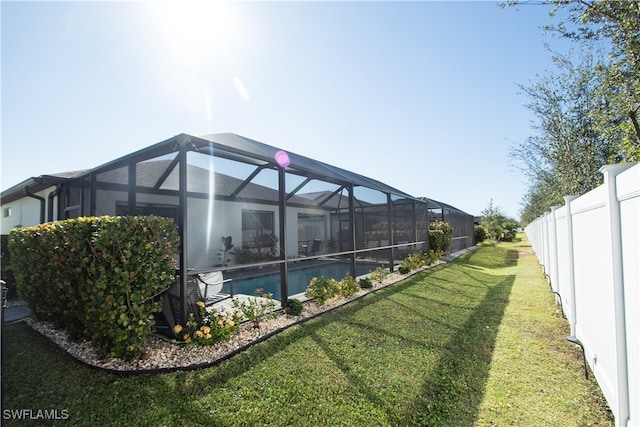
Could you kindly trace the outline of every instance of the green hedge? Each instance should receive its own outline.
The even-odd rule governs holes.
[[[446,253],[450,250],[453,233],[453,230],[447,222],[439,221],[434,221],[429,224],[429,235],[430,249],[438,253]]]
[[[8,235],[0,235],[0,278],[5,281],[8,291],[7,298],[10,299],[17,297],[17,292],[16,288],[15,279],[12,271],[7,267],[10,263],[10,254],[8,250]]]
[[[175,263],[172,258],[177,249],[178,237],[173,219],[159,217],[87,217],[10,230],[9,247],[11,255],[11,268],[15,275],[19,297],[28,303],[34,316],[51,322],[60,327],[64,327],[73,338],[86,337],[104,354],[125,359],[132,359],[141,356],[144,341],[153,332],[154,314],[162,309],[158,296],[174,281]]]

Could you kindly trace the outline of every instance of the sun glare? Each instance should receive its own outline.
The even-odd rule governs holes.
[[[242,27],[238,22],[237,10],[231,2],[223,1],[164,1],[151,3],[153,9],[151,13],[155,28],[161,35],[164,47],[170,47],[173,54],[181,58],[197,62],[204,62],[221,55],[228,55],[241,43]]]

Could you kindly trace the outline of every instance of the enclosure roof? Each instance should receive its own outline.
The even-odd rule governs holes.
[[[149,160],[184,149],[201,153],[240,161],[258,166],[278,167],[275,157],[280,149],[254,140],[231,133],[221,133],[196,136],[185,134],[180,134],[166,140],[117,159],[90,170],[78,171],[63,174],[47,175],[31,178],[7,190],[2,193],[3,202],[17,199],[26,195],[25,191],[32,192],[39,191],[52,185],[85,175],[89,173],[103,173],[127,165],[130,161],[139,162]],[[291,152],[287,152],[290,162],[286,168],[287,172],[315,179],[327,181],[341,185],[349,185],[360,186],[401,197],[417,200],[421,200],[377,180]]]
[[[451,205],[447,204],[443,202],[437,201],[433,199],[429,199],[425,197],[421,197],[420,199],[427,202],[430,209],[440,209],[452,211],[456,212],[467,213]]]
[[[195,136],[183,133],[93,169],[92,172],[99,172],[124,165],[131,159],[141,161],[178,151],[180,146],[192,151],[241,161],[251,164],[277,166],[275,155],[281,149],[232,133],[224,133]],[[416,198],[408,194],[374,179],[306,157],[291,152],[287,152],[291,163],[286,168],[287,172],[295,173],[317,179],[326,180],[341,184],[352,184],[356,186],[361,186],[411,199]]]
[[[350,171],[287,151],[290,161],[287,171],[298,172],[309,177],[321,179],[325,178],[342,183],[371,188],[385,193],[389,193],[410,198],[414,197],[381,182]],[[200,140],[212,143],[215,149],[226,150],[244,156],[251,157],[276,165],[275,156],[279,149],[275,147],[231,133],[213,134],[199,136]]]

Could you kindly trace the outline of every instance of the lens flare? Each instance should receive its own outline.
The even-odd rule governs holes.
[[[275,155],[275,159],[279,166],[284,168],[289,166],[290,164],[290,159],[288,155],[285,151],[281,150],[278,150]]]

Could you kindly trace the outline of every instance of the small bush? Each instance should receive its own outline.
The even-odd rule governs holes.
[[[242,312],[246,318],[252,322],[254,328],[259,328],[261,322],[268,319],[276,319],[280,314],[275,310],[277,305],[271,293],[263,293],[263,288],[255,289],[256,298],[249,297],[245,302],[238,299],[233,299],[233,307]]]
[[[358,292],[360,288],[355,278],[348,274],[340,281],[340,292],[342,296],[346,297],[351,296]]]
[[[429,251],[429,257],[431,261],[430,263],[436,262],[444,257],[444,252],[439,250],[438,251],[430,250]]]
[[[370,289],[374,286],[373,285],[370,279],[370,278],[366,277],[367,278],[363,278],[359,279],[358,283],[361,289]]]
[[[480,225],[476,225],[474,228],[474,235],[475,243],[478,244],[482,243],[483,241],[487,239],[487,231],[485,227]]]
[[[429,243],[431,249],[437,252],[441,252],[445,253],[449,250],[451,246],[451,242],[453,234],[453,230],[447,222],[441,221],[434,221],[429,224]]]
[[[208,312],[203,302],[198,303],[201,321],[197,321],[193,313],[189,313],[189,318],[185,325],[175,325],[174,332],[178,338],[188,344],[194,343],[201,345],[209,345],[228,340],[239,327],[240,323],[244,319],[244,314],[240,311],[236,310],[220,311],[213,309]]]
[[[429,265],[433,262],[431,253],[415,252],[415,253],[408,255],[403,262],[402,267],[404,267],[410,271],[424,266]]]
[[[389,271],[381,267],[377,267],[370,275],[371,280],[376,281],[380,283],[389,275]]]
[[[400,266],[398,270],[400,274],[406,274],[410,273],[411,269],[403,264],[403,265]]]
[[[292,316],[300,316],[304,308],[302,302],[297,299],[288,299],[285,309],[285,313]]]
[[[305,293],[305,297],[316,300],[321,306],[329,300],[341,294],[340,283],[334,278],[329,279],[313,277],[310,282]]]

